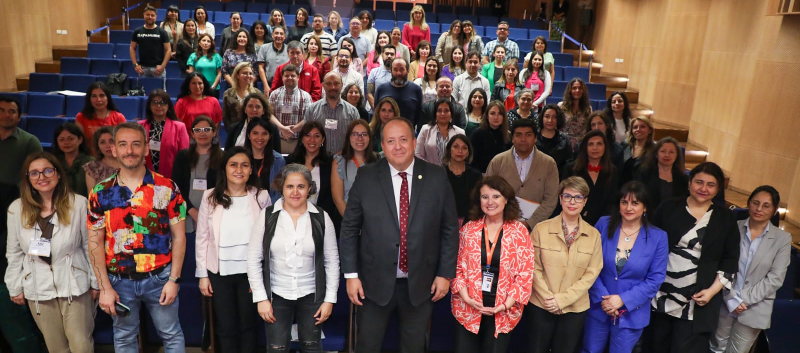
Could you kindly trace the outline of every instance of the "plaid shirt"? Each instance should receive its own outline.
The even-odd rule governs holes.
[[[491,41],[486,44],[483,50],[482,56],[486,56],[489,57],[489,61],[494,61],[493,54],[494,48],[499,44],[503,45],[506,50],[505,61],[506,61],[512,58],[516,58],[519,59],[520,55],[519,48],[516,42],[508,38],[505,42],[501,42],[497,39]]]
[[[125,274],[134,273],[146,273],[163,267],[171,262],[171,236],[169,227],[185,220],[186,214],[186,205],[176,184],[171,180],[147,169],[142,184],[133,192],[119,181],[117,174],[97,184],[89,195],[89,208],[87,216],[87,228],[94,230],[105,229],[105,243],[106,265],[109,272]]]
[[[308,121],[319,121],[325,128],[327,151],[332,154],[336,154],[342,150],[345,143],[349,141],[346,132],[348,126],[351,122],[360,118],[358,111],[354,106],[340,98],[339,102],[335,108],[331,108],[326,99],[324,98],[309,105],[305,113]],[[328,119],[336,122],[336,126],[329,126]]]
[[[282,86],[276,90],[270,92],[269,103],[272,108],[273,106],[274,114],[284,126],[294,125],[305,119],[307,107],[313,103],[310,94],[296,87],[291,94],[287,94],[286,86]],[[294,138],[298,137],[295,134]]]

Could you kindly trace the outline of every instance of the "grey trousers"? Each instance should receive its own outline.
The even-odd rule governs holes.
[[[716,353],[746,353],[750,351],[758,336],[761,330],[749,327],[738,322],[737,318],[732,316],[724,304],[721,306],[718,326],[716,332],[710,339],[710,351]]]

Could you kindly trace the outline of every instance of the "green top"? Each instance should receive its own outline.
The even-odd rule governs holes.
[[[479,128],[480,127],[480,123],[476,122],[473,121],[468,119],[468,120],[465,131],[466,135],[467,136],[471,138],[473,132]]]
[[[59,156],[58,158],[62,165],[65,171],[65,173],[71,189],[74,193],[88,198],[88,190],[86,184],[86,173],[82,166],[95,159],[91,156],[83,153],[79,153],[72,165],[68,167],[64,156]]]
[[[496,62],[492,61],[482,66],[481,75],[486,78],[489,82],[491,87],[493,88],[496,81],[495,76],[494,78],[495,72],[495,63]],[[487,91],[487,95],[490,95],[492,93],[488,92]]]
[[[3,172],[0,172],[0,182],[16,185],[20,182],[20,170],[26,158],[30,154],[43,150],[39,139],[35,136],[17,127],[9,137],[4,140],[0,139],[0,162]]]
[[[221,57],[218,53],[214,53],[211,59],[204,55],[198,59],[198,58],[196,53],[192,53],[187,62],[187,66],[194,67],[196,71],[204,76],[210,84],[213,84],[217,75],[217,70],[221,70],[223,61]],[[212,89],[219,89],[220,85],[219,84]],[[220,77],[220,82],[223,80]]]

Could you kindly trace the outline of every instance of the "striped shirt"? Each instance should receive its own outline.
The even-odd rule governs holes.
[[[506,61],[512,58],[516,58],[519,59],[520,54],[518,44],[509,38],[505,42],[501,42],[497,39],[491,41],[486,44],[483,50],[482,56],[489,57],[490,62],[494,60],[493,55],[494,48],[499,44],[506,48],[506,52],[505,59]]]
[[[327,151],[332,154],[336,154],[342,150],[344,145],[348,140],[346,133],[347,127],[351,122],[360,118],[358,110],[352,105],[340,98],[338,103],[335,108],[331,108],[326,99],[322,99],[309,105],[305,112],[307,121],[318,121],[324,126],[326,138],[324,142],[328,145]]]
[[[323,31],[323,34],[318,35],[313,32],[308,33],[304,35],[300,40],[304,48],[307,48],[307,43],[310,37],[314,35],[318,36],[322,45],[322,54],[327,57],[330,57],[338,51],[338,45],[336,40],[333,35]]]
[[[295,89],[291,92],[287,92],[286,86],[283,86],[271,92],[269,98],[269,104],[274,109],[274,114],[281,123],[285,126],[295,125],[300,121],[304,120],[306,109],[313,103],[310,94],[298,88]],[[297,138],[296,133],[294,138]]]

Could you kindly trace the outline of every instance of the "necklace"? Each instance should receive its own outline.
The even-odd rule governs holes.
[[[625,239],[624,237],[625,242],[630,242],[631,238],[631,236],[633,236],[639,233],[639,230],[631,234],[626,233],[624,230],[625,229],[620,228],[620,229],[624,236],[625,234]]]

